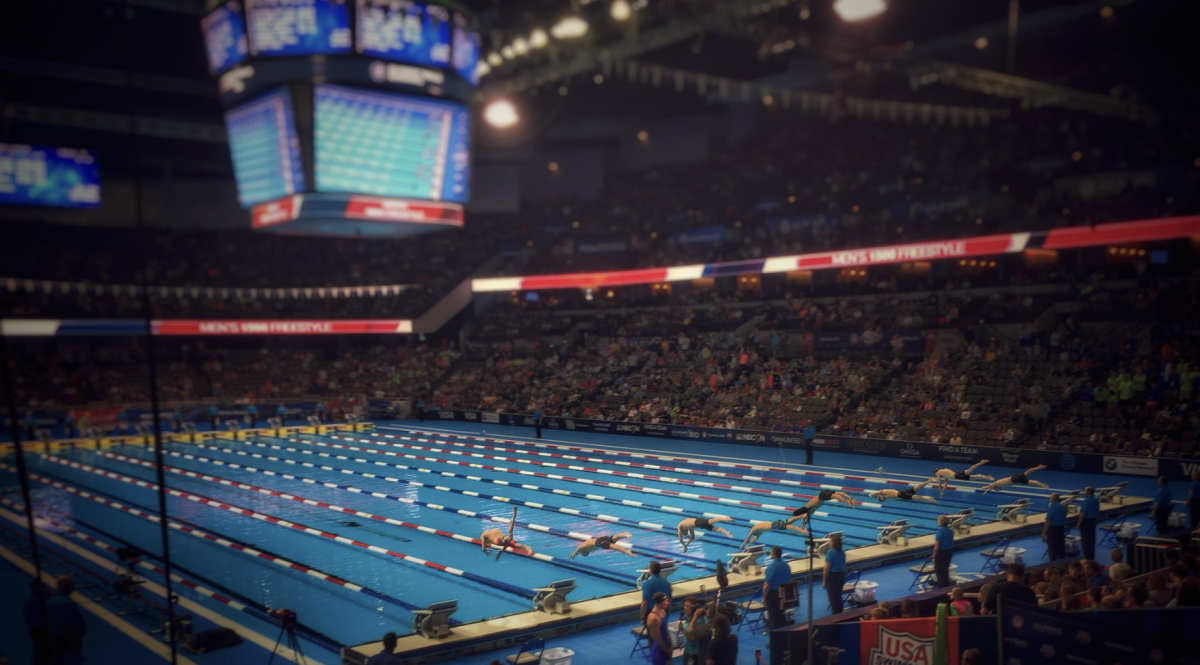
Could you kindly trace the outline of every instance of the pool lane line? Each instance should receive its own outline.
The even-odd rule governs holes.
[[[167,487],[164,492],[172,496],[247,517],[288,529],[392,557],[416,565],[484,584],[503,591],[528,598],[536,597],[536,591],[495,580],[473,573],[342,536],[338,534],[273,516],[255,510],[186,491]],[[41,458],[65,466],[154,491],[159,491],[159,487],[153,483],[96,467],[54,456],[42,454]]]
[[[289,447],[258,443],[250,445],[378,466],[384,466],[430,474],[527,490],[531,490],[563,496],[664,512],[668,514],[687,516],[726,517],[727,515],[689,510],[673,506],[653,504],[627,499],[617,499],[594,494],[588,494],[482,477],[392,463],[303,450]],[[410,485],[439,488],[416,481],[301,461],[204,444],[170,442],[174,445],[185,445],[218,452],[250,457],[344,474],[360,475],[369,478]],[[677,527],[654,523],[629,520],[614,516],[582,513],[595,519],[650,529],[677,533]],[[199,459],[218,465],[236,468],[249,468],[235,463],[170,451],[171,455],[188,459]],[[697,534],[698,538],[708,537],[740,542],[740,539],[713,534]],[[541,473],[544,478],[572,480],[570,477]],[[851,535],[846,537],[875,543],[874,539]],[[873,528],[879,524],[875,522],[864,520],[855,520]],[[732,522],[736,526],[740,521],[750,525],[759,520],[745,519]],[[495,517],[494,521],[507,523],[507,518]],[[830,513],[822,511],[816,514],[828,518]],[[795,548],[783,548],[787,551],[803,551]],[[538,504],[550,508],[547,504]]]
[[[173,519],[167,519],[168,527],[190,535],[281,566],[295,570],[309,576],[398,606],[409,611],[424,609],[370,588],[347,581],[313,567],[308,566],[230,539],[226,537],[211,534],[206,531]],[[28,477],[41,483],[67,492],[106,506],[156,523],[160,522],[161,518],[138,508],[129,506],[115,500],[100,496],[90,491],[75,487],[31,471]],[[0,461],[0,470],[16,473],[16,469]],[[452,618],[448,621],[453,625],[462,624],[457,620]]]
[[[265,606],[248,599],[240,600],[218,591],[213,590],[180,575],[172,573],[171,580],[206,597],[265,622],[273,624],[278,623],[269,615],[269,611]],[[53,519],[42,513],[36,513],[36,519],[50,524],[95,548],[109,552],[115,556],[118,548],[102,540]],[[296,633],[311,642],[336,654],[340,652],[343,645],[328,637],[300,623],[296,623]],[[165,570],[145,559],[154,557],[149,552],[127,560],[129,563],[153,572],[165,578]],[[256,635],[259,639],[249,638],[258,645],[268,648],[273,644],[249,627],[238,624],[242,628]],[[0,497],[0,503],[17,513],[24,514],[24,508],[4,497]]]
[[[164,469],[175,474],[280,498],[393,525],[417,530],[426,533],[470,544],[474,547],[480,546],[479,539],[346,507],[293,494],[167,465]],[[427,505],[426,502],[371,491],[359,488],[235,464],[166,450],[171,455],[197,461],[213,463],[232,468],[306,483],[395,501],[412,505]],[[580,569],[602,576],[614,578],[622,582],[636,582],[636,576],[579,564],[570,560],[537,553],[529,554],[516,550],[511,550],[515,555],[528,557],[572,569]],[[153,469],[157,467],[153,462],[105,451],[94,453],[106,458]],[[492,521],[507,523],[504,518],[496,517]],[[416,486],[433,487],[417,482]],[[502,548],[490,546],[497,550]]]
[[[607,475],[645,479],[671,484],[678,483],[742,493],[757,493],[806,499],[815,498],[810,495],[704,481],[571,465],[478,453],[465,452],[340,436],[328,436],[333,439],[358,442],[384,447],[394,447],[443,453],[456,456],[499,460],[534,466],[561,468]],[[322,442],[311,439],[285,439],[298,443],[348,449],[375,454],[415,458],[419,457],[386,450],[362,448]],[[898,512],[883,508],[881,503],[866,501],[855,501],[858,505],[881,510],[906,518],[928,515],[927,519],[935,519],[941,512],[930,512],[913,507],[908,511]],[[764,507],[761,503],[712,497],[715,501],[758,507]],[[641,491],[682,497],[686,494],[672,490],[659,490],[643,487]],[[829,489],[846,489],[854,491],[863,491],[856,488],[843,488],[839,486],[820,486]],[[434,461],[453,464],[457,462],[432,457]],[[694,470],[665,467],[686,474]],[[779,506],[789,514],[793,508]],[[486,465],[478,465],[479,468],[496,468]],[[990,504],[985,504],[986,509],[996,508]],[[438,441],[420,439],[434,444]],[[758,477],[747,476],[744,478],[753,480]],[[958,507],[946,504],[951,509]]]
[[[930,477],[926,475],[894,473],[890,475],[907,476],[918,480],[900,480],[883,477],[877,477],[784,467],[775,467],[718,461],[701,458],[688,458],[640,452],[630,452],[608,448],[591,448],[545,443],[546,439],[503,439],[465,434],[460,431],[445,429],[431,431],[400,426],[380,426],[377,430],[393,430],[437,436],[547,448],[563,449],[578,452],[589,452],[606,453],[623,456],[684,462],[699,465],[775,472],[796,475],[806,475],[885,484],[910,486]],[[981,493],[986,482],[978,481],[981,486],[977,488],[952,485],[947,488],[966,493]],[[1049,495],[1030,492],[1008,492],[1014,494],[1044,499]],[[815,468],[836,469],[842,471],[861,471],[857,469],[819,466]],[[1065,488],[1050,488],[1045,492],[1063,492],[1072,491]],[[568,440],[552,439],[564,443],[576,443]]]

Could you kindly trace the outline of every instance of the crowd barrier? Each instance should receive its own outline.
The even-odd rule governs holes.
[[[982,459],[989,459],[993,463],[1022,468],[1045,464],[1050,470],[1124,476],[1156,477],[1164,475],[1173,480],[1190,480],[1192,472],[1200,468],[1200,460],[1164,459],[1014,448],[944,444],[820,435],[813,438],[813,449],[818,452],[839,452],[884,457],[964,464],[972,464]],[[543,417],[543,429],[702,441],[723,442],[736,444],[803,449],[804,443],[801,433],[745,430],[634,422],[619,422],[578,418]],[[427,420],[443,420],[531,428],[535,425],[533,415],[453,409],[427,409],[425,415]]]

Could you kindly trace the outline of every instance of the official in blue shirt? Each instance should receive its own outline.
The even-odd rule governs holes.
[[[173,411],[172,416],[174,431],[179,432],[181,431],[182,419],[182,414],[180,408],[175,408]]]
[[[258,409],[256,405],[250,404],[247,408],[247,414],[250,420],[250,427],[255,429],[257,422]]]
[[[325,420],[325,414],[326,406],[323,400],[316,403],[315,410],[318,421],[323,423]]]
[[[1079,516],[1076,527],[1079,531],[1082,554],[1085,559],[1095,560],[1096,528],[1100,505],[1099,499],[1094,496],[1094,488],[1089,486],[1085,488]]]
[[[816,431],[815,426],[810,422],[802,429],[802,435],[804,442],[806,457],[806,464],[811,465],[813,464],[813,441]]]
[[[75,420],[69,411],[65,416],[63,422],[67,438],[75,438]]]
[[[1159,488],[1153,498],[1153,514],[1155,521],[1158,535],[1163,535],[1169,531],[1169,518],[1172,511],[1172,495],[1170,490],[1167,485],[1169,479],[1165,476],[1161,476],[1158,480]]]
[[[938,515],[938,527],[936,531],[933,551],[935,578],[937,588],[944,588],[951,585],[950,572],[951,560],[954,548],[954,535],[948,524],[950,518],[946,515]]]
[[[1050,503],[1047,510],[1042,535],[1043,541],[1047,542],[1049,558],[1051,562],[1057,561],[1066,557],[1065,545],[1066,507],[1061,502],[1060,494],[1054,493],[1049,496]]]
[[[426,415],[426,404],[423,399],[418,399],[416,403],[416,409],[418,417],[419,422],[424,422]]]
[[[283,404],[279,404],[276,409],[277,416],[280,420],[282,424],[286,424],[287,414],[287,408]]]
[[[1190,516],[1191,528],[1194,529],[1200,524],[1200,469],[1193,471],[1191,475],[1192,482],[1189,486],[1189,491],[1187,496],[1187,500]]]
[[[780,587],[791,581],[791,574],[789,566],[782,558],[782,550],[780,546],[773,546],[770,551],[771,561],[765,571],[762,593],[763,601],[767,612],[768,624],[771,629],[783,627],[785,620],[780,591]]]
[[[535,409],[533,415],[534,423],[536,430],[536,438],[542,438],[542,433],[543,411],[540,406]]]
[[[642,589],[641,618],[644,624],[649,611],[655,606],[652,600],[655,593],[661,592],[666,594],[668,598],[672,598],[672,592],[670,582],[665,578],[661,576],[661,564],[656,560],[652,560],[648,566],[649,578],[643,582]]]
[[[829,605],[834,615],[843,612],[843,590],[845,582],[846,562],[846,556],[842,548],[842,538],[840,533],[834,533],[829,536],[830,547],[826,553],[822,579],[822,586],[826,589]]]
[[[210,405],[207,410],[209,415],[211,428],[212,431],[216,431],[218,427],[218,418],[219,410],[218,406],[214,405]]]

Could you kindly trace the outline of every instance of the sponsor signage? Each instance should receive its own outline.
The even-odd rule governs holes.
[[[1104,456],[1103,468],[1106,473],[1114,473],[1127,475],[1158,476],[1159,460],[1150,458]]]
[[[498,413],[483,413],[481,416],[481,421],[485,423],[500,424],[500,417]]]
[[[153,334],[163,336],[213,336],[236,335],[302,335],[412,333],[412,322],[408,320],[265,320],[258,321],[252,320],[223,321],[219,320],[162,320],[152,322]]]
[[[903,447],[899,449],[898,454],[900,457],[907,458],[922,458],[921,447],[912,442],[907,442]]]
[[[931,665],[935,662],[934,655],[937,626],[937,620],[933,618],[874,621],[864,625],[860,634],[860,664],[865,665]],[[950,653],[958,653],[957,631],[948,631]]]

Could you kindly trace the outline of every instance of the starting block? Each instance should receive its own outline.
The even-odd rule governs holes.
[[[831,549],[831,537],[835,535],[844,536],[844,532],[840,531],[828,533],[825,537],[820,538],[816,538],[813,542],[817,556],[822,557]]]
[[[974,508],[965,508],[956,513],[948,515],[948,522],[947,526],[954,532],[965,535],[970,533],[971,527],[966,523],[968,519],[974,517]]]
[[[1127,486],[1127,481],[1122,481],[1111,487],[1098,489],[1097,495],[1101,503],[1123,504],[1124,497],[1121,493]]]
[[[449,617],[457,610],[457,599],[430,604],[427,608],[418,610],[410,610],[416,615],[413,620],[413,631],[429,639],[441,639],[447,637],[450,633],[450,628],[448,622]]]
[[[906,519],[903,519],[895,521],[888,525],[876,527],[880,532],[877,538],[877,543],[896,546],[908,544],[908,539],[905,534],[911,527]]]
[[[571,578],[552,582],[549,586],[533,589],[536,593],[533,602],[533,609],[551,614],[565,614],[570,612],[571,604],[567,597],[570,592],[576,589],[575,578]]]
[[[669,576],[678,570],[678,565],[675,561],[669,560],[659,562],[661,567],[659,576],[669,581]],[[637,578],[636,586],[640,589],[643,585],[651,576],[649,569],[645,569],[637,571],[642,574]]]
[[[736,572],[743,575],[757,575],[761,573],[761,568],[757,560],[766,553],[763,545],[755,544],[742,551],[730,553],[726,556],[730,557],[729,568],[731,572]]]
[[[1023,499],[1018,500],[1012,504],[998,506],[997,520],[1015,523],[1023,523],[1027,521],[1027,516],[1022,511],[1031,504],[1029,499]]]

